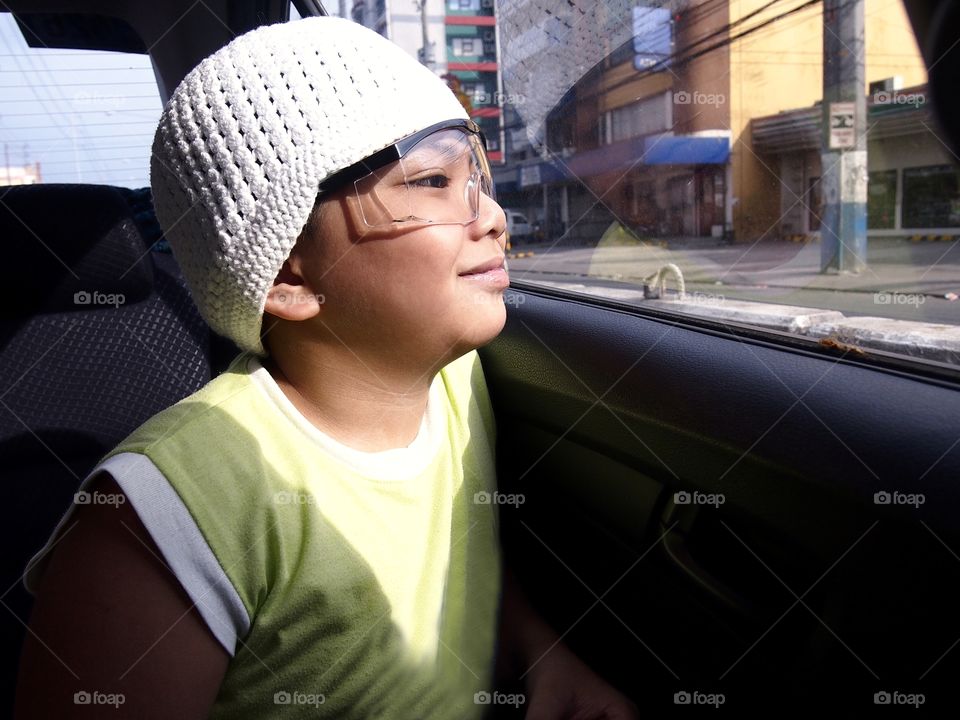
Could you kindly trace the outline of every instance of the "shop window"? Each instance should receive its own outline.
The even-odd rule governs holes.
[[[904,228],[927,228],[960,227],[960,199],[958,177],[959,170],[950,164],[915,168],[903,169],[903,220],[902,224]]]

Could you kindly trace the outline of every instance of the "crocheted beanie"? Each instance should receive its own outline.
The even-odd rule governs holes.
[[[425,127],[444,120],[468,117],[461,105],[443,81],[393,43],[365,27],[341,18],[317,17],[258,28],[235,39],[195,67],[177,87],[163,110],[152,148],[151,182],[156,212],[200,312],[214,331],[233,340],[242,349],[265,354],[259,336],[266,296],[312,211],[320,183],[328,176]]]

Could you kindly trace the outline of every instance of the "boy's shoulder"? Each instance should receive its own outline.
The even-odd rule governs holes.
[[[209,428],[228,422],[242,424],[251,417],[245,410],[258,401],[256,394],[251,392],[254,386],[251,377],[251,353],[243,352],[238,355],[223,372],[209,381],[195,392],[152,416],[134,430],[103,459],[122,451],[142,452],[161,441],[171,441],[188,435],[209,432]]]

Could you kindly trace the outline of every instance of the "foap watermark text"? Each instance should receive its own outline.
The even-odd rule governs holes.
[[[121,493],[105,493],[97,491],[91,492],[84,490],[80,490],[74,494],[74,504],[79,505],[110,505],[116,507],[123,505],[126,501],[126,497]]]
[[[526,699],[524,694],[520,693],[505,693],[497,691],[490,692],[486,691],[480,691],[474,694],[474,703],[478,705],[509,705],[516,708],[525,703]]]
[[[704,493],[697,491],[690,492],[688,491],[679,491],[674,494],[674,503],[678,505],[710,505],[717,508],[725,503],[725,496],[721,493]]]
[[[105,293],[97,291],[79,291],[74,294],[74,305],[80,305],[111,306],[118,307],[126,302],[124,293]]]
[[[273,701],[275,705],[308,705],[318,707],[326,702],[325,694],[319,693],[308,693],[297,691],[292,691],[282,690],[275,693],[273,697]]]
[[[507,494],[495,491],[494,492],[480,491],[474,494],[474,503],[480,505],[512,505],[516,508],[525,503],[525,496],[522,494]]]

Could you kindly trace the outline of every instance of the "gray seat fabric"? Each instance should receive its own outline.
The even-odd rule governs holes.
[[[0,236],[5,257],[0,269],[4,300],[0,305],[0,474],[4,500],[0,505],[0,529],[3,545],[0,567],[0,651],[2,668],[16,669],[31,601],[20,581],[26,561],[45,541],[71,500],[77,486],[101,456],[152,415],[202,387],[213,375],[211,357],[221,368],[232,352],[213,337],[189,296],[172,256],[155,250],[163,245],[147,191],[88,185],[39,185],[0,188]],[[0,717],[11,709],[15,676],[8,670],[0,686]]]

